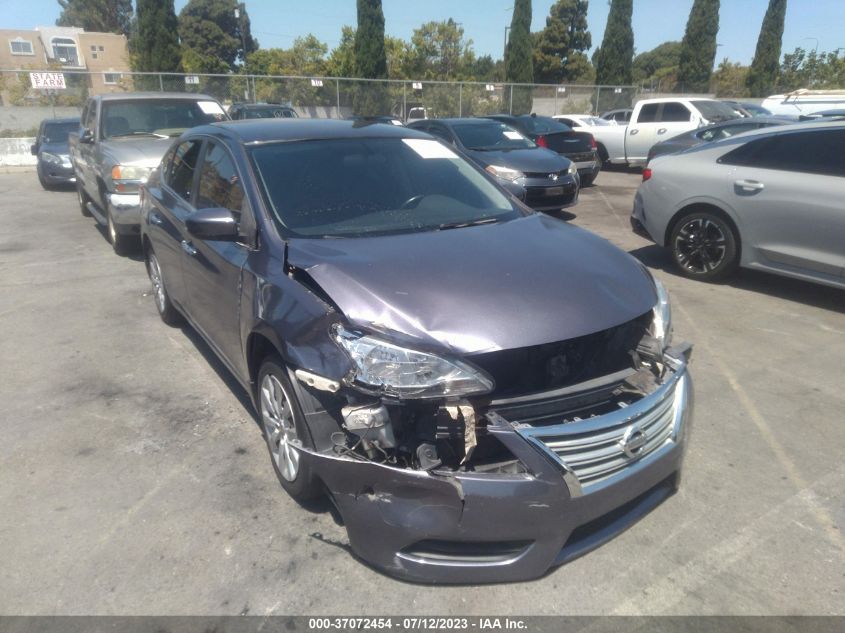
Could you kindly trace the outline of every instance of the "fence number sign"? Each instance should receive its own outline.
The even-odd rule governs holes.
[[[193,75],[186,75],[184,79],[185,83],[186,84],[193,85],[197,85],[200,83],[199,78],[199,76]]]
[[[485,88],[487,92],[488,91],[491,92],[495,91],[495,85],[491,84],[486,84]]]
[[[311,79],[311,85],[314,87],[322,87],[324,82],[320,79]]]
[[[29,72],[32,89],[48,89],[52,90],[61,89],[66,89],[65,79],[63,73],[55,72]]]
[[[421,82],[413,82],[412,85],[412,89],[417,90],[422,90],[423,87]]]

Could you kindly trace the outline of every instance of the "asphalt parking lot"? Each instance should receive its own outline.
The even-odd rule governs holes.
[[[33,173],[0,174],[0,433],[0,614],[524,614],[845,614],[845,388],[845,292],[749,271],[727,285],[707,285],[675,276],[664,253],[630,231],[628,217],[639,175],[620,171],[601,173],[594,187],[585,190],[569,221],[594,231],[645,262],[672,293],[676,340],[692,340],[697,413],[681,491],[612,542],[532,583],[433,588],[396,581],[368,568],[349,553],[345,533],[325,504],[305,510],[287,497],[278,484],[246,396],[195,333],[165,326],[157,317],[141,258],[118,258],[92,220],[81,216],[74,191],[43,192]]]

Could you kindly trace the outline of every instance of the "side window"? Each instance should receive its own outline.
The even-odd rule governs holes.
[[[82,126],[87,129],[95,132],[96,126],[96,102],[93,100],[88,100],[82,120]]]
[[[166,181],[169,187],[178,195],[190,203],[192,191],[195,169],[202,141],[194,140],[179,144],[173,154],[172,161],[166,168]]]
[[[224,208],[234,212],[239,215],[242,211],[244,196],[244,190],[237,171],[229,154],[220,144],[212,143],[207,151],[201,168],[199,188],[196,205],[198,209],[215,207]]]
[[[659,120],[662,122],[688,122],[691,118],[691,112],[682,103],[674,102],[665,102],[663,106],[662,112]]]
[[[845,130],[817,130],[797,133],[782,134],[751,142],[731,152],[720,159],[722,163],[750,166],[752,167],[828,175],[845,176]]]
[[[641,108],[637,118],[637,123],[656,122],[658,111],[660,104],[654,104],[645,104]]]
[[[578,127],[578,125],[574,120],[566,118],[557,118],[557,120],[573,128]]]

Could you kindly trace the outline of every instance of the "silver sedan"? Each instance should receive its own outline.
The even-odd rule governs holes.
[[[669,249],[680,271],[688,277],[710,281],[726,277],[743,266],[845,289],[845,123],[814,123],[778,127],[747,133],[680,153],[655,159],[643,172],[643,181],[635,197],[631,221],[634,231]]]

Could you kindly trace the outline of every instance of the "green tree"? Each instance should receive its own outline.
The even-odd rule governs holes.
[[[234,0],[189,0],[178,16],[178,29],[183,48],[183,66],[187,72],[202,73],[223,73],[235,70],[237,59],[244,60],[248,54],[258,49],[258,43],[250,34],[250,20],[243,3],[238,3]],[[239,17],[235,17],[236,8],[239,12]]]
[[[385,49],[384,24],[384,17],[381,0],[357,0],[357,25],[354,42],[355,64],[356,77],[372,79],[383,79],[388,77],[387,61]],[[361,83],[355,94],[354,107],[356,114],[365,115],[380,115],[389,113],[389,99],[385,85],[373,82]]]
[[[745,96],[746,91],[745,87],[745,83],[749,67],[738,63],[731,63],[726,57],[718,66],[712,77],[712,88],[718,98],[732,98]]]
[[[797,48],[792,52],[784,55],[780,68],[777,88],[777,92],[790,92],[801,88],[822,89],[832,88],[837,89],[845,86],[845,57],[838,57],[838,50],[832,53],[811,51],[806,51],[801,48]]]
[[[517,83],[533,83],[533,39],[530,32],[532,13],[531,0],[515,0],[508,43],[505,52],[505,73],[506,81]],[[511,109],[512,114],[522,114],[530,112],[533,104],[531,90],[528,86],[513,87]]]
[[[770,0],[764,17],[757,43],[754,57],[747,77],[746,84],[751,97],[763,97],[768,96],[774,92],[777,80],[782,44],[787,0]]]
[[[115,33],[127,35],[130,33],[133,11],[132,0],[57,0],[62,10],[56,22],[57,26],[66,26],[81,27],[87,31]]]
[[[335,77],[353,77],[355,73],[355,56],[354,49],[355,29],[348,25],[342,27],[341,34],[341,39],[338,45],[329,54],[326,64],[327,70],[327,75]]]
[[[445,80],[466,79],[466,71],[472,65],[475,56],[472,47],[472,40],[464,40],[464,29],[450,19],[438,22],[429,22],[414,30],[410,46],[410,78]]]
[[[716,39],[719,28],[719,0],[695,0],[690,13],[681,47],[677,78],[679,84],[682,91],[695,92],[704,92],[708,90],[715,60],[717,45]]]
[[[609,85],[630,84],[632,80],[632,70],[634,50],[634,43],[632,25],[632,0],[611,0],[607,22],[601,46],[597,53],[594,63],[596,67],[596,83],[600,85]]]
[[[632,70],[633,82],[655,84],[658,76],[665,76],[669,70],[676,74],[680,59],[681,43],[676,41],[667,41],[648,51],[639,54],[633,59]]]
[[[591,65],[585,53],[593,46],[587,23],[588,0],[558,0],[550,9],[545,28],[536,35],[533,57],[534,80],[541,83],[561,83],[565,81],[577,81],[587,74]]]
[[[137,0],[137,16],[130,42],[132,68],[137,71],[146,72],[181,72],[181,50],[178,35],[178,22],[174,7],[174,0]]]

